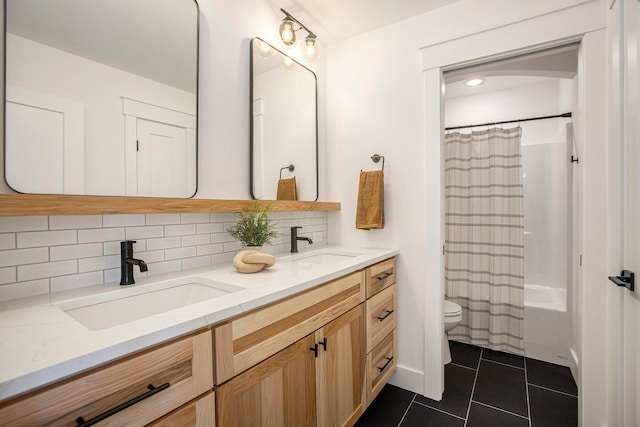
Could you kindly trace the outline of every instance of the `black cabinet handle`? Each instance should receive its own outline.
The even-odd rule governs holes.
[[[148,398],[170,387],[170,383],[168,382],[158,387],[152,385],[148,385],[148,391],[132,399],[106,411],[89,420],[85,421],[83,417],[78,417],[76,420],[76,427],[86,427],[91,426],[103,420]]]
[[[386,360],[387,360],[385,364],[382,367],[378,367],[379,372],[383,372],[392,361],[393,359],[393,357],[387,357]]]
[[[314,352],[314,357],[317,358],[318,356],[318,344],[314,344],[314,347],[311,347],[310,350]]]
[[[376,277],[377,280],[380,281],[381,281],[387,278],[393,274],[393,272],[388,272]]]
[[[377,318],[379,321],[383,321],[391,315],[394,311],[392,310],[386,310],[386,313],[382,316],[377,317]]]
[[[327,341],[326,337],[322,340],[324,341],[319,342],[318,344],[323,346],[325,353],[327,349]]]

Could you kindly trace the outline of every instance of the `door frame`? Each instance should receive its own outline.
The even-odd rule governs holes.
[[[601,316],[588,315],[607,298],[602,281],[606,279],[608,264],[607,257],[602,256],[602,250],[608,248],[606,228],[607,208],[603,201],[607,199],[606,178],[606,128],[605,124],[606,108],[606,18],[599,2],[589,2],[517,23],[421,48],[424,84],[425,132],[425,163],[427,171],[435,169],[437,173],[427,173],[428,185],[442,187],[441,149],[444,137],[443,72],[449,69],[472,65],[580,41],[581,49],[578,96],[580,100],[577,114],[574,121],[581,146],[580,169],[581,189],[579,210],[583,221],[578,230],[581,235],[579,250],[588,264],[583,264],[578,280],[580,288],[584,290],[579,297],[578,354],[579,360],[577,381],[579,385],[580,418],[601,425],[606,425],[607,409],[600,392],[606,388],[606,350],[602,344],[607,333]],[[424,385],[425,395],[434,399],[440,399],[444,384],[444,371],[440,348],[443,334],[444,264],[442,257],[438,257],[440,263],[431,266],[431,270],[439,272],[434,285],[425,290],[426,305],[432,309],[425,316],[425,340]],[[432,250],[440,253],[444,239],[442,210],[443,204],[440,199],[427,214],[432,218],[438,209],[441,222],[429,225],[427,232],[433,237]]]

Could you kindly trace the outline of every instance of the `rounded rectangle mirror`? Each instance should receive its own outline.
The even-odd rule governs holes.
[[[6,0],[5,56],[5,180],[10,187],[21,193],[172,197],[193,197],[197,188],[197,139],[199,10],[196,0]]]
[[[318,197],[317,86],[316,75],[310,70],[259,38],[254,38],[251,42],[251,84],[250,97],[251,129],[250,136],[251,158],[251,194],[254,199],[316,201]]]

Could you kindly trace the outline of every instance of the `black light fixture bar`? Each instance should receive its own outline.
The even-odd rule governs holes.
[[[313,38],[317,38],[318,37],[303,24],[299,21],[292,15],[282,8],[280,10],[291,20],[298,24],[299,25],[307,32],[308,32],[309,36]]]

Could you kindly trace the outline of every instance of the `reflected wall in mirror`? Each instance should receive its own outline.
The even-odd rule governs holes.
[[[251,44],[251,194],[255,199],[267,199],[317,201],[318,193],[317,112],[317,82],[315,74],[310,70],[259,38],[253,38]]]
[[[173,197],[192,197],[197,187],[198,4],[193,0],[6,0],[5,69],[5,179],[10,187],[19,192],[27,193]]]

